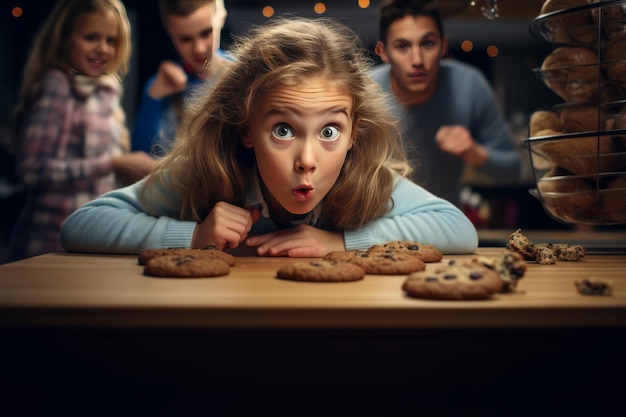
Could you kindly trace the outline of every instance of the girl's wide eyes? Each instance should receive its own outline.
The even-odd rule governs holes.
[[[272,132],[273,136],[280,140],[284,140],[293,139],[295,136],[290,127],[286,124],[278,124],[273,127]],[[327,141],[331,141],[335,140],[339,137],[340,131],[336,126],[328,125],[323,128],[320,132],[319,137],[322,140]]]
[[[278,124],[273,127],[272,132],[273,136],[279,139],[284,140],[291,139],[295,136],[294,135],[289,126],[285,124]]]
[[[329,125],[330,126],[326,126],[321,130],[320,134],[320,138],[323,140],[328,141],[332,141],[338,138],[338,137],[340,133],[339,129],[335,126]]]

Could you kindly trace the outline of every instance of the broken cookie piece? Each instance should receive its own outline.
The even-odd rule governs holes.
[[[612,295],[612,287],[611,282],[597,278],[590,277],[574,282],[578,292],[582,295],[591,295],[608,296]]]

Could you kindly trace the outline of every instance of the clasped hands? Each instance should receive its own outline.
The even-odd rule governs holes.
[[[234,249],[241,244],[257,248],[257,254],[263,256],[316,257],[321,257],[334,250],[345,250],[343,233],[327,231],[308,225],[300,225],[257,236],[247,236],[253,225],[260,217],[259,210],[243,208],[224,202],[218,202],[204,220],[196,225],[192,238],[192,248],[200,248],[213,245],[222,250]]]

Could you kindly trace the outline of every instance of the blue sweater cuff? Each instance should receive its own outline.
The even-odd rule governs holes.
[[[163,247],[166,248],[182,247],[189,248],[191,245],[193,231],[197,223],[192,221],[171,221],[167,228],[163,242]]]

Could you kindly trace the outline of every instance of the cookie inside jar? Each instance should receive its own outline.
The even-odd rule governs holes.
[[[605,106],[598,106],[586,103],[570,103],[556,106],[553,112],[558,118],[557,126],[561,131],[547,130],[537,132],[543,134],[548,133],[552,136],[545,136],[531,144],[534,152],[539,154],[552,163],[555,167],[559,167],[572,174],[581,175],[620,171],[626,167],[626,140],[620,130],[622,125],[626,125],[626,115],[623,104],[617,104],[610,103]]]
[[[553,176],[549,173],[537,181],[536,195],[541,201],[546,211],[558,220],[569,223],[586,224],[617,224],[626,221],[626,172],[615,172],[590,175],[559,175]]]
[[[539,16],[530,23],[531,33],[540,40],[556,43],[556,47],[543,60],[540,68],[534,68],[535,74],[541,78],[545,85],[560,97],[564,103],[534,113],[530,120],[527,144],[536,188],[529,190],[542,204],[546,212],[556,219],[569,224],[608,225],[626,223],[626,0],[545,0]]]
[[[601,102],[609,102],[620,99],[620,95],[614,82],[606,76],[601,67],[597,52],[591,47],[558,47],[545,58],[540,68],[534,68],[535,73],[549,88],[567,103],[597,103],[599,98]],[[610,69],[617,69],[616,65],[612,64]]]

